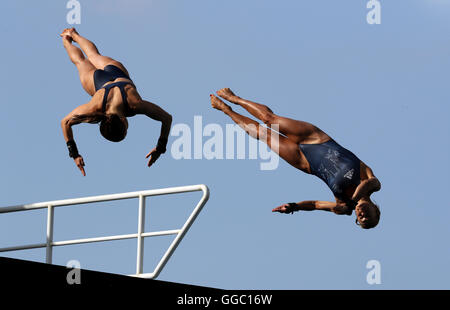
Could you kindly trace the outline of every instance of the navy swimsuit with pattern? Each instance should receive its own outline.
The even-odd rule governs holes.
[[[345,189],[352,185],[358,186],[360,182],[360,161],[353,153],[339,145],[339,144],[332,139],[328,141],[320,144],[299,144],[301,150],[310,164],[311,173],[324,181],[328,186],[336,197],[344,201],[348,201],[344,194]]]

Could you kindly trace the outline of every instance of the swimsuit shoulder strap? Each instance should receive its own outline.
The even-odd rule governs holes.
[[[102,106],[102,113],[105,113],[106,111],[107,98],[110,90],[112,88],[107,86],[110,86],[108,85],[103,87],[101,87],[105,89],[105,92],[103,97]]]
[[[128,104],[126,92],[124,88],[127,84],[131,84],[132,83],[125,82],[121,82],[120,86],[119,84],[118,86],[120,90],[122,97],[123,103],[126,109],[129,110],[129,106]]]
[[[126,92],[124,88],[125,86],[129,84],[134,85],[133,83],[127,82],[115,82],[117,83],[112,83],[107,85],[103,87],[105,91],[103,98],[102,107],[102,112],[105,113],[106,111],[107,98],[110,90],[111,89],[115,87],[119,87],[121,93],[122,99],[126,109],[129,109]]]

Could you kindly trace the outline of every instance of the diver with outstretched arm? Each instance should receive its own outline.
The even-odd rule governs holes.
[[[233,111],[231,107],[214,95],[210,95],[212,107],[223,112],[228,116],[251,136],[264,142],[283,159],[294,167],[306,173],[314,175],[323,180],[332,191],[336,201],[334,202],[309,200],[296,203],[288,203],[274,208],[272,212],[289,213],[300,211],[307,211],[320,210],[333,212],[340,215],[351,215],[354,210],[356,214],[356,223],[366,229],[373,228],[378,224],[380,217],[380,211],[377,205],[370,200],[371,193],[381,190],[381,183],[374,175],[372,169],[364,163],[350,151],[344,148],[319,128],[306,122],[278,116],[267,106],[237,97],[228,87],[217,91],[217,95],[230,102],[244,108],[252,115],[263,122],[268,128],[254,120]],[[277,132],[269,129],[274,125],[278,127]]]
[[[72,157],[80,171],[85,175],[85,165],[83,157],[79,153],[73,135],[72,126],[82,123],[100,123],[100,132],[105,139],[114,142],[118,142],[124,139],[127,133],[128,125],[127,118],[138,114],[142,114],[162,123],[160,134],[157,144],[147,155],[149,167],[165,152],[172,121],[171,115],[155,104],[142,99],[123,64],[109,57],[101,55],[94,43],[83,37],[74,28],[64,29],[61,35],[64,46],[71,60],[77,68],[82,86],[87,93],[92,96],[91,100],[87,103],[79,106],[67,115],[61,122],[63,133],[69,152],[69,156]],[[72,42],[77,42],[80,47],[75,46]]]

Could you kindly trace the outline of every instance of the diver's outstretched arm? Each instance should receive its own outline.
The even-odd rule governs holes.
[[[304,201],[297,203],[290,203],[284,204],[278,207],[273,209],[272,212],[287,213],[285,214],[292,213],[298,211],[310,211],[319,210],[333,212],[337,214],[346,214],[346,206],[335,202],[321,201]]]
[[[136,109],[136,114],[144,114],[150,118],[162,122],[161,127],[160,136],[157,143],[157,146],[150,151],[146,156],[146,158],[150,158],[148,162],[149,167],[159,158],[161,154],[165,153],[171,126],[172,122],[172,116],[160,107],[157,105],[148,101],[142,100]]]
[[[85,177],[86,174],[84,168],[85,164],[82,156],[78,152],[73,136],[72,126],[84,122],[92,122],[92,120],[96,118],[96,109],[91,103],[87,103],[80,106],[76,108],[65,117],[61,120],[61,125],[64,137],[65,140],[69,149],[69,155],[74,159],[75,163]]]

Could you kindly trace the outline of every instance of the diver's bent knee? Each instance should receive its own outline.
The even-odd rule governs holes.
[[[265,124],[267,125],[274,124],[276,120],[276,116],[271,112],[267,111],[266,113],[265,111],[261,117],[261,121]]]

